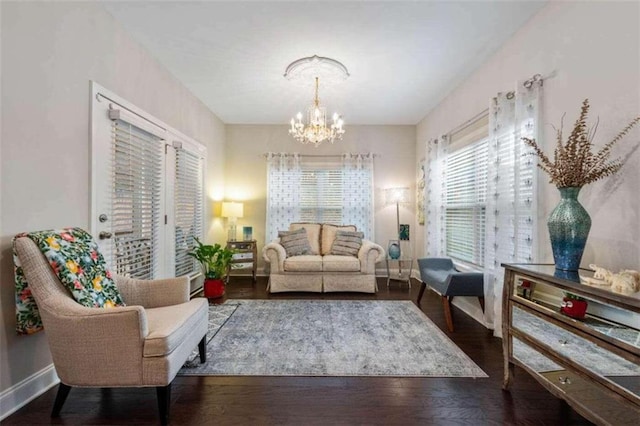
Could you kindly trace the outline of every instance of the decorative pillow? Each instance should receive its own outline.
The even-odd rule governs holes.
[[[289,230],[292,231],[300,229],[305,228],[307,232],[307,235],[312,252],[311,254],[320,254],[320,240],[321,224],[317,223],[306,223],[302,222],[300,223],[294,223],[290,224]]]
[[[117,287],[113,281],[104,259],[91,235],[79,228],[67,228],[62,230],[52,231],[44,231],[27,234],[39,247],[63,285],[69,290],[76,301],[85,307],[93,307],[108,308],[125,305]]]
[[[359,250],[362,245],[362,241],[364,234],[361,232],[357,232],[338,230],[332,246],[331,253],[333,255],[340,255],[357,257]]]
[[[280,239],[280,243],[285,249],[287,257],[313,254],[307,236],[307,232],[305,228],[301,228],[294,231],[280,231],[278,235]]]
[[[332,247],[334,241],[338,230],[350,231],[353,232],[357,231],[356,226],[354,225],[339,226],[330,224],[322,224],[321,245],[322,250],[321,251],[322,255],[330,254]]]

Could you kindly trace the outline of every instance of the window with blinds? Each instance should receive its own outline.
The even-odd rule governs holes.
[[[122,120],[115,119],[112,126],[113,146],[111,219],[113,232],[112,243],[113,262],[117,273],[140,279],[155,279],[155,269],[159,263],[158,247],[160,246],[160,211],[162,184],[163,163],[162,159],[163,151],[162,139]]]
[[[445,252],[448,256],[480,266],[484,265],[484,252],[486,211],[487,161],[488,137],[482,139],[452,152],[446,158],[446,175],[445,190],[443,194],[443,206],[446,248]]]
[[[343,204],[342,200],[343,192],[343,172],[338,168],[324,168],[320,166],[308,165],[303,165],[301,171],[300,202],[300,220],[303,222],[308,222],[329,223],[338,225],[342,224],[342,216]]]
[[[203,184],[204,176],[204,160],[199,154],[188,151],[180,147],[176,147],[175,164],[174,197],[175,254],[175,276],[191,275],[199,272],[199,267],[195,259],[187,255],[195,244],[195,237],[200,238],[203,234],[204,210],[204,188]]]

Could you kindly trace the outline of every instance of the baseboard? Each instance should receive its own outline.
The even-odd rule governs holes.
[[[60,382],[55,370],[53,363],[46,367],[0,393],[0,421],[1,421],[45,392]]]

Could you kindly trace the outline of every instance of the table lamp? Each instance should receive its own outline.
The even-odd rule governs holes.
[[[223,202],[222,207],[221,216],[227,218],[229,222],[228,239],[230,241],[236,241],[236,232],[237,218],[243,218],[243,203],[235,202]]]

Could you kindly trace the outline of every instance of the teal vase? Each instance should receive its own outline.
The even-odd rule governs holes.
[[[591,220],[589,215],[582,205],[578,202],[578,197],[581,187],[569,187],[565,188],[559,188],[561,198],[560,202],[552,212],[547,222],[556,269],[567,271],[578,271],[582,257],[591,225]]]

